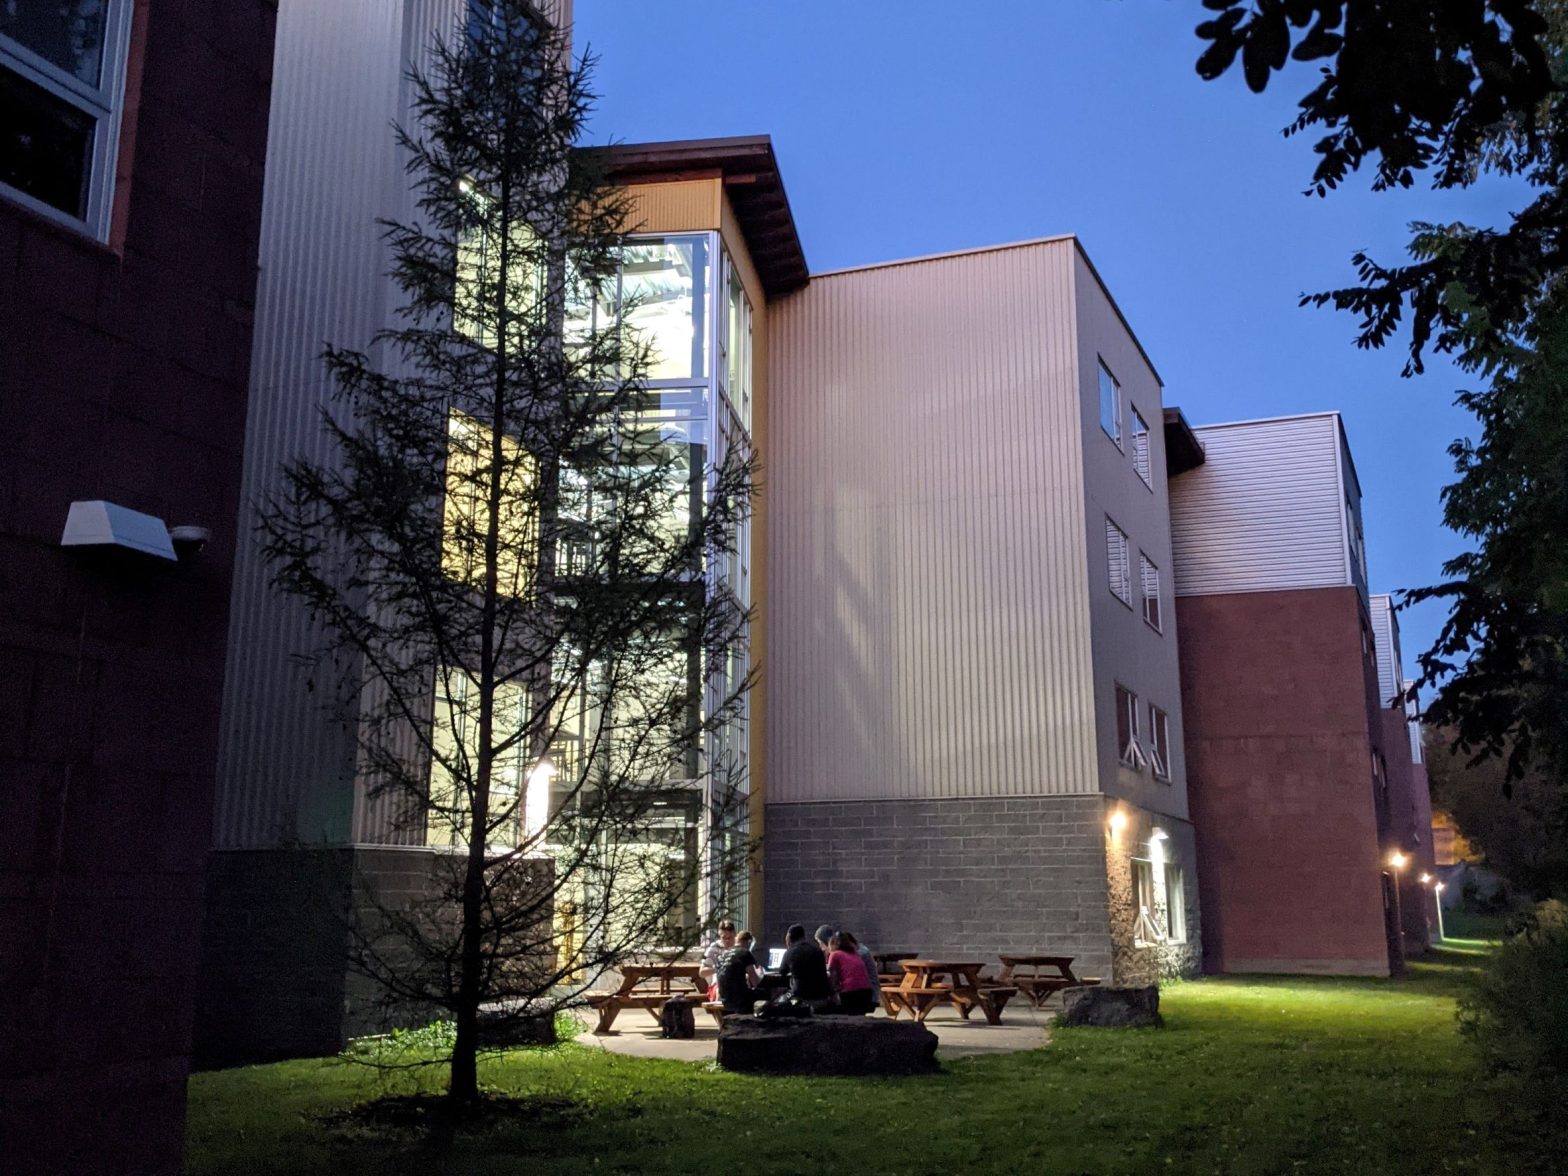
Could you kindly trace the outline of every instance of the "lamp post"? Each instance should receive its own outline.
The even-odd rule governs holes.
[[[1407,855],[1396,849],[1389,854],[1387,861],[1392,872],[1393,910],[1393,933],[1390,939],[1392,974],[1396,976],[1404,976],[1405,942],[1402,908],[1402,897],[1400,891],[1400,872],[1408,862]],[[1398,955],[1391,955],[1396,948]]]
[[[1443,911],[1441,893],[1445,884],[1441,881],[1437,881],[1434,886],[1435,903],[1437,911],[1438,933],[1438,938],[1440,942],[1446,938],[1443,921]]]

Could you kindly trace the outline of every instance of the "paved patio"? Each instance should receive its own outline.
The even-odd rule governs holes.
[[[1049,1028],[1055,1017],[1055,1008],[1035,1009],[1026,1002],[1009,1005],[999,1026],[988,1025],[979,1014],[965,1022],[953,1008],[943,1007],[932,1011],[925,1023],[938,1037],[938,1058],[948,1060],[969,1056],[1007,1053],[1040,1048],[1049,1043]],[[715,1057],[718,1030],[710,1017],[699,1012],[694,1039],[662,1039],[658,1024],[643,1010],[627,1009],[618,1017],[614,1033],[599,1037],[586,1029],[577,1038],[577,1043],[631,1056],[705,1062]],[[880,1010],[873,1016],[884,1017]]]

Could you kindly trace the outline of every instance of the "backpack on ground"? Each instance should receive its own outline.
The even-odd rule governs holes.
[[[665,1038],[688,1039],[695,1037],[695,1020],[691,1003],[679,996],[668,1000],[662,1005],[660,1015],[661,1036]]]

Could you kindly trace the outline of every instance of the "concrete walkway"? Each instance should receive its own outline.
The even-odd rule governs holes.
[[[1008,1005],[1000,1025],[990,1026],[979,1013],[966,1023],[953,1008],[943,1007],[932,1011],[925,1023],[938,1037],[938,1059],[951,1060],[962,1057],[1007,1053],[1040,1048],[1049,1043],[1049,1027],[1055,1018],[1055,1009],[1036,1010],[1023,1001]],[[603,1037],[586,1030],[575,1039],[580,1044],[626,1055],[694,1062],[714,1060],[718,1031],[710,1016],[698,1013],[694,1039],[662,1039],[658,1024],[642,1009],[626,1009],[616,1018],[616,1031]]]

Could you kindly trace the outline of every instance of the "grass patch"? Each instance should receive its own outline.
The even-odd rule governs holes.
[[[1472,1172],[1491,1166],[1483,1110],[1466,1099],[1475,1066],[1455,1032],[1454,1001],[1486,945],[1452,942],[1402,981],[1286,978],[1210,979],[1171,987],[1162,999],[1165,1031],[1061,1030],[1048,1050],[955,1061],[932,1077],[879,1080],[754,1078],[719,1072],[709,1066],[635,1059],[573,1045],[500,1054],[483,1064],[482,1081],[501,1100],[483,1119],[440,1138],[428,1130],[429,1101],[415,1096],[441,1089],[440,1070],[405,1070],[389,1075],[337,1060],[309,1060],[192,1076],[189,1122],[189,1172],[352,1176],[413,1170],[472,1175],[548,1168],[553,1176],[594,1172],[682,1172],[737,1167],[761,1173],[798,1170],[803,1161],[819,1172],[1261,1173]]]

